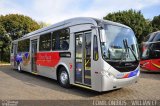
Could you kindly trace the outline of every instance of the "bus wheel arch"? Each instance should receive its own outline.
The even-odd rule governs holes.
[[[70,83],[70,78],[69,73],[67,69],[64,65],[62,65],[62,64],[58,66],[56,72],[57,80],[62,87],[69,88],[71,86]]]

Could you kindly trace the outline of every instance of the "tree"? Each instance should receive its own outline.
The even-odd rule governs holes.
[[[7,58],[4,53],[7,53],[5,54],[9,53],[9,49],[8,51],[11,40],[11,38],[6,32],[6,31],[0,23],[0,62],[1,60],[5,61],[9,60],[9,55]],[[4,57],[5,57],[5,58],[4,59]]]
[[[141,42],[144,37],[148,35],[148,33],[152,32],[152,26],[150,21],[145,19],[143,15],[142,15],[140,11],[136,11],[131,9],[132,10],[122,11],[117,12],[113,13],[110,13],[104,17],[104,19],[113,21],[121,23],[126,25],[132,28],[133,30],[134,31],[139,43]]]
[[[40,28],[39,24],[35,21],[29,17],[27,16],[16,14],[10,14],[8,15],[4,15],[6,16],[1,15],[0,18],[0,51],[1,49],[0,56],[1,56],[3,61],[9,61],[10,46],[10,42],[13,40],[17,39],[28,33],[38,29]]]
[[[0,17],[0,19],[1,17],[0,22],[5,29],[7,33],[9,33],[12,39],[13,40],[17,39],[28,33],[38,29],[40,28],[39,24],[35,21],[29,17],[27,16],[16,14],[8,14],[10,15],[2,16]]]
[[[155,16],[152,21],[153,30],[156,31],[160,30],[160,14],[159,16]]]

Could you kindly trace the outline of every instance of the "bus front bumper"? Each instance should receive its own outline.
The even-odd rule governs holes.
[[[102,75],[102,87],[101,91],[107,91],[117,89],[130,85],[134,83],[137,83],[139,76],[140,72],[137,72],[139,73],[135,76],[128,78],[118,79],[112,76],[104,75]]]

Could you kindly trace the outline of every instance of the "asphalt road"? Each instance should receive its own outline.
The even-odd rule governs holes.
[[[101,93],[81,88],[77,87],[73,87],[70,89],[66,89],[59,86],[56,81],[51,79],[40,76],[36,76],[26,72],[20,73],[15,70],[13,70],[8,66],[1,66],[0,69],[0,100],[51,100],[134,100],[160,100],[160,73],[144,72],[142,72],[138,83],[132,85],[121,89],[112,91],[106,92]]]

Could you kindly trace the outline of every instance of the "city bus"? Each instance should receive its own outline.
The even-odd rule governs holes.
[[[144,71],[156,71],[154,72],[160,71],[160,31],[156,31],[158,32],[154,32],[148,35],[142,44],[142,54],[140,64],[141,69]]]
[[[101,92],[106,91],[122,88],[123,87],[137,82],[140,71],[138,50],[138,46],[136,38],[131,28],[127,26],[117,23],[105,20],[103,20],[92,18],[83,17],[77,18],[69,19],[47,27],[35,31],[25,35],[22,37],[12,42],[11,59],[11,63],[12,67],[20,72],[25,71],[32,73],[36,75],[44,76],[49,78],[57,80],[62,87],[68,88],[73,85]]]

